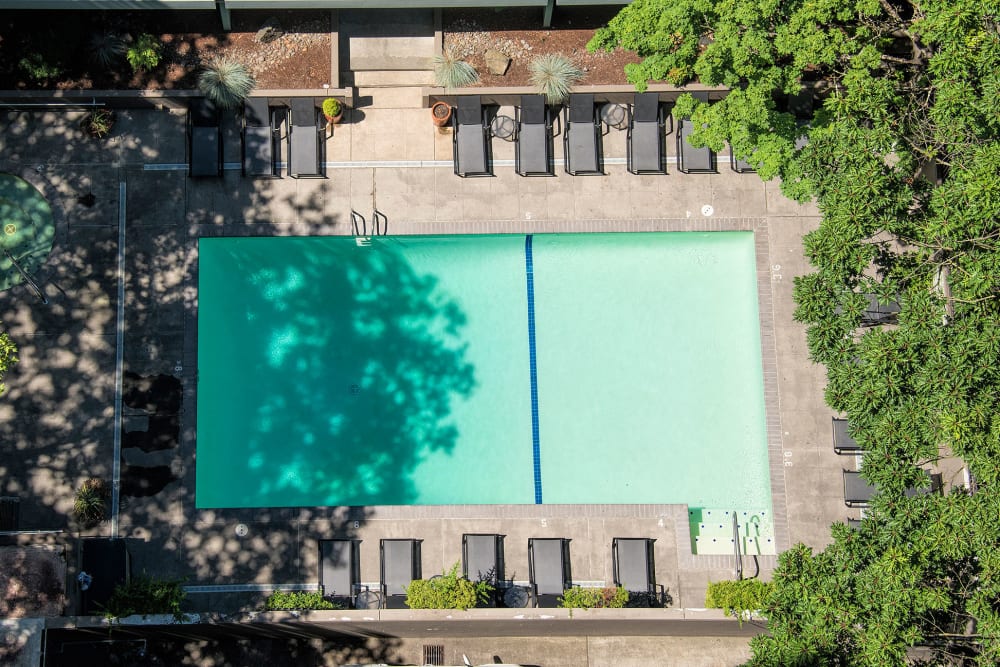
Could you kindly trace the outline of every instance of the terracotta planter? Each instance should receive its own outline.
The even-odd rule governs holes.
[[[449,123],[452,113],[452,107],[449,103],[439,101],[433,104],[431,108],[432,121],[436,126],[441,127],[445,126]]]
[[[331,116],[324,114],[326,119],[329,124],[339,124],[342,120],[344,114],[342,106],[340,111],[336,116]]]

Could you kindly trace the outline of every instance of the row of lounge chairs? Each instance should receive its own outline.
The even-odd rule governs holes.
[[[324,149],[322,117],[312,98],[291,98],[289,106],[270,106],[267,98],[246,98],[243,108],[241,133],[242,155],[242,174],[253,177],[277,177],[279,144],[283,137],[287,141],[288,175],[294,178],[323,178]],[[195,98],[190,101],[188,119],[189,177],[221,177],[223,172],[223,145],[220,108],[207,98]],[[288,126],[284,136],[280,134],[282,125]]]
[[[849,470],[842,470],[845,505],[851,508],[864,508],[868,506],[872,498],[877,491],[876,487],[861,477],[860,472]],[[839,455],[864,455],[865,449],[850,435],[850,426],[848,420],[834,417],[832,421],[833,441],[833,451]],[[927,486],[906,490],[909,496],[940,491],[942,484],[941,475],[924,471],[927,477],[928,482]],[[857,520],[850,519],[847,523],[855,527]]]
[[[472,581],[487,581],[495,587],[496,594],[487,605],[524,606],[529,601],[540,607],[555,607],[566,590],[572,587],[570,559],[570,540],[566,538],[532,538],[528,540],[529,584],[526,596],[516,595],[522,590],[506,579],[504,559],[504,536],[497,534],[464,534],[462,541],[462,574]],[[406,590],[411,582],[422,577],[421,539],[380,539],[380,581],[378,591],[373,592],[362,585],[360,573],[360,539],[320,540],[320,585],[325,596],[350,608],[405,608]],[[612,542],[613,582],[651,603],[664,601],[665,589],[656,583],[654,563],[654,538],[614,538]]]
[[[561,120],[565,172],[572,175],[602,175],[603,135],[609,131],[609,121],[601,117],[601,105],[596,103],[594,94],[571,94],[561,116],[554,114],[542,95],[524,95],[515,109],[515,169],[520,176],[554,176],[553,146],[556,120]],[[666,174],[666,136],[674,128],[667,129],[667,115],[657,93],[637,93],[625,112],[627,169],[634,174]],[[453,117],[453,156],[455,173],[462,177],[492,176],[492,120],[497,107],[483,104],[480,95],[459,96]],[[676,137],[679,170],[684,173],[715,173],[717,169],[715,152],[705,147],[697,149],[688,142],[694,126],[687,119],[679,121]],[[708,101],[707,93],[694,93],[696,98]]]

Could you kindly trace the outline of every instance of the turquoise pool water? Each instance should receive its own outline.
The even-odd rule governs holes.
[[[367,248],[346,237],[208,238],[200,240],[196,502],[199,508],[411,504],[606,503],[685,503],[692,507],[771,511],[766,441],[753,234],[748,232],[581,234],[372,238]]]

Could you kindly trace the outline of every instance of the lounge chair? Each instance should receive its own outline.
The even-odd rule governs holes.
[[[223,172],[223,154],[221,120],[221,114],[217,106],[206,98],[193,98],[190,103],[188,116],[189,168],[189,177],[220,177]]]
[[[496,602],[500,584],[504,581],[504,535],[496,534],[464,534],[462,540],[463,576],[472,581],[485,581],[494,587],[494,597],[489,601],[488,606],[496,606]]]
[[[520,105],[515,112],[515,120],[517,129],[515,149],[515,162],[516,172],[522,176],[554,176],[553,159],[553,126],[550,108],[546,105],[544,95],[526,95],[521,97]]]
[[[360,586],[360,540],[352,539],[332,539],[330,540],[320,540],[320,583],[324,597],[351,608],[355,606]]]
[[[683,173],[716,173],[716,153],[707,147],[697,148],[690,144],[689,138],[695,129],[689,117],[679,121],[676,136],[676,147],[678,162],[678,169]],[[691,96],[704,103],[708,103],[708,93],[702,92],[694,92]]]
[[[319,121],[319,112],[312,98],[294,98],[291,100],[290,125],[287,137],[288,161],[288,174],[294,178],[323,178],[321,129]]]
[[[656,585],[654,561],[654,538],[614,538],[612,544],[613,578],[614,584],[625,588],[630,594],[644,597],[650,605],[663,598],[664,588]]]
[[[568,107],[564,109],[564,130],[563,134],[564,150],[564,167],[566,172],[572,175],[603,175],[601,168],[601,139],[600,122],[593,94],[571,94]]]
[[[859,472],[855,471],[843,470],[844,492],[845,504],[849,507],[867,507],[871,499],[877,491],[876,487],[861,477]]]
[[[897,322],[900,306],[899,301],[891,301],[885,304],[880,303],[877,295],[868,293],[864,295],[868,303],[866,308],[862,316],[862,326],[877,326],[887,324],[893,324]]]
[[[412,580],[421,579],[421,541],[414,539],[383,539],[380,543],[380,580],[383,608],[405,608],[406,590]]]
[[[839,455],[848,455],[861,453],[865,450],[849,435],[849,422],[845,419],[837,418],[833,418],[832,423],[834,452]]]
[[[846,521],[847,526],[853,530],[859,530],[861,526],[861,520],[857,519],[847,518]]]
[[[665,161],[665,146],[666,126],[663,109],[660,103],[658,93],[635,93],[634,104],[630,109],[627,133],[627,167],[630,172],[636,174],[666,174]]]
[[[275,177],[277,173],[275,155],[276,133],[273,114],[266,97],[246,98],[243,107],[242,132],[242,172],[244,176],[261,177]]]
[[[731,147],[730,148],[730,166],[733,171],[739,173],[755,173],[755,168],[751,165],[749,161],[743,158],[737,158]]]
[[[877,488],[862,478],[859,472],[843,470],[845,503],[849,507],[867,507],[873,495],[877,492]],[[910,497],[940,492],[942,487],[942,476],[938,473],[933,474],[926,470],[921,470],[926,478],[926,486],[916,487],[911,487],[905,490],[904,495]]]
[[[457,111],[454,116],[453,149],[454,173],[461,177],[492,176],[491,145],[486,113],[480,97],[468,95],[458,97]]]
[[[564,593],[571,585],[571,574],[569,550],[569,538],[529,538],[528,548],[529,556],[529,580],[536,607],[556,607]]]

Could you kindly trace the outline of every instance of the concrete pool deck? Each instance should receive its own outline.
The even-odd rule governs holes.
[[[462,532],[505,533],[508,577],[527,580],[527,537],[570,537],[575,581],[611,582],[611,537],[657,537],[657,579],[668,587],[674,607],[701,608],[707,581],[733,577],[733,557],[690,556],[686,520],[678,506],[385,507],[351,510],[193,510],[197,237],[221,235],[352,234],[351,209],[370,219],[374,207],[387,216],[389,234],[707,230],[752,229],[756,231],[763,344],[773,346],[770,365],[765,354],[769,441],[779,548],[801,541],[818,548],[828,542],[828,524],[856,514],[843,506],[840,470],[855,463],[832,452],[829,409],[823,405],[824,369],[809,362],[803,326],[793,322],[792,279],[808,271],[800,237],[818,224],[818,211],[782,198],[777,184],[728,169],[728,156],[719,156],[719,174],[684,175],[668,164],[669,175],[636,176],[625,172],[625,133],[613,129],[604,139],[606,176],[576,178],[563,173],[559,136],[555,178],[521,178],[513,172],[514,145],[494,138],[495,178],[460,179],[451,172],[451,134],[432,127],[417,89],[359,90],[371,102],[335,129],[327,143],[328,179],[253,180],[241,177],[238,126],[235,116],[225,118],[225,161],[230,164],[221,180],[194,181],[186,176],[184,114],[167,111],[121,111],[111,139],[96,143],[79,132],[79,111],[8,111],[0,115],[0,169],[27,179],[50,200],[58,226],[54,251],[38,277],[51,303],[44,307],[21,285],[0,295],[0,319],[20,348],[21,361],[7,376],[8,393],[0,400],[4,494],[21,497],[21,528],[67,530],[74,491],[87,476],[111,477],[114,468],[118,291],[119,214],[124,214],[124,369],[145,378],[163,374],[179,378],[182,393],[179,446],[147,451],[125,446],[121,462],[135,495],[123,495],[117,532],[130,540],[134,570],[187,577],[191,585],[316,583],[319,538],[350,535],[362,539],[362,581],[378,582],[378,539],[385,537],[423,538],[423,573],[430,577],[460,559]],[[197,608],[229,608],[233,595],[221,592],[192,595]],[[142,419],[161,410],[151,403],[142,415],[123,405],[122,420]],[[166,467],[169,483],[135,472]],[[241,540],[233,530],[242,521],[251,531]],[[85,534],[109,535],[112,526],[107,523]],[[71,532],[50,539],[73,547]],[[760,566],[768,573],[775,559],[764,557]],[[70,577],[75,576],[74,554],[69,553]],[[78,198],[93,193],[90,207]]]

